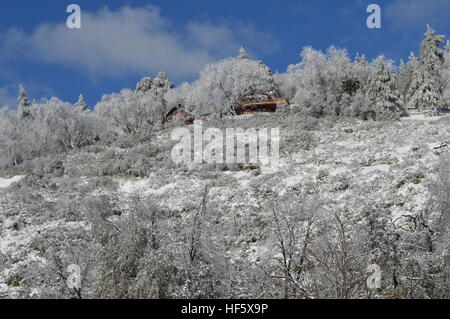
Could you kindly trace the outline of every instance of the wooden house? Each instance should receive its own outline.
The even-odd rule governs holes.
[[[183,121],[185,125],[192,125],[195,120],[195,116],[194,115],[178,106],[179,107],[174,107],[167,112],[164,117],[164,123],[168,123],[172,122],[177,118],[181,118]]]
[[[252,114],[259,113],[275,113],[279,105],[289,105],[289,101],[285,98],[276,98],[270,95],[253,95],[245,98],[241,101],[240,105],[235,108],[236,115]],[[213,117],[212,113],[203,114],[199,115],[195,115],[183,109],[181,105],[179,105],[170,109],[164,116],[164,124],[172,122],[177,118],[183,119],[185,125],[192,125],[196,119],[200,119],[210,121]]]
[[[243,99],[241,105],[236,108],[236,115],[252,114],[265,112],[274,113],[277,109],[278,105],[283,104],[290,104],[286,98],[276,98],[268,96],[253,96],[249,97]]]

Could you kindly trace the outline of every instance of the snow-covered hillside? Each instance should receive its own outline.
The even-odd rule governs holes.
[[[209,189],[204,202],[206,214],[201,216],[206,225],[202,234],[202,247],[219,255],[228,264],[256,273],[281,259],[276,243],[277,228],[273,225],[273,210],[298,200],[301,205],[319,205],[323,214],[339,213],[350,228],[362,224],[368,211],[382,209],[395,229],[412,229],[414,218],[423,218],[427,224],[432,224],[435,216],[427,210],[430,197],[428,186],[436,182],[439,167],[446,157],[449,165],[447,144],[450,140],[450,115],[433,118],[412,117],[396,122],[376,122],[345,118],[325,118],[318,121],[310,118],[295,120],[298,114],[276,113],[224,119],[224,123],[210,123],[216,125],[243,127],[281,127],[281,167],[275,174],[262,174],[259,169],[229,169],[206,166],[187,167],[174,165],[170,159],[170,128],[157,133],[153,141],[160,148],[153,154],[154,143],[129,150],[123,150],[105,147],[73,152],[61,159],[63,167],[57,172],[0,180],[0,297],[44,297],[65,289],[58,272],[69,264],[86,263],[86,256],[95,256],[93,226],[100,215],[103,221],[122,228],[121,220],[136,211],[136,197],[142,202],[149,198],[163,212],[164,226],[179,259],[184,260],[183,247],[189,244],[189,231],[205,195],[205,186]],[[126,167],[116,168],[118,174],[101,169],[109,165],[111,157]],[[125,176],[123,172],[133,172],[144,169],[138,165],[145,166],[146,178]],[[387,280],[389,288],[379,294],[391,295],[398,293]],[[312,282],[301,282],[310,294],[314,293]],[[234,292],[234,296],[245,297],[251,293],[243,290]],[[251,296],[277,296],[268,290]],[[127,152],[139,159],[126,164]],[[312,272],[302,280],[318,280]],[[371,260],[361,260],[362,265],[370,264]],[[55,256],[59,258],[60,264],[55,262]],[[363,280],[355,286],[365,285]],[[171,234],[171,228],[179,231]],[[275,275],[277,267],[271,269]]]

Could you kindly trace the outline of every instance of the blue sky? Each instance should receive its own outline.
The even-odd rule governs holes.
[[[299,63],[299,52],[307,45],[323,50],[332,45],[347,48],[352,57],[359,52],[367,55],[371,59],[382,53],[398,62],[402,58],[406,59],[410,51],[417,52],[427,23],[432,25],[438,33],[450,36],[450,0],[349,0],[345,1],[325,0],[193,0],[189,1],[161,0],[150,1],[138,0],[121,1],[87,0],[42,0],[38,1],[20,0],[11,1],[3,0],[0,5],[0,105],[16,106],[15,98],[18,84],[25,83],[30,99],[55,96],[73,103],[80,93],[84,94],[88,104],[93,105],[106,93],[116,92],[123,88],[134,88],[137,81],[144,76],[155,76],[158,71],[164,70],[178,83],[195,79],[205,64],[235,54],[241,45],[246,47],[252,57],[262,60],[275,71],[284,72],[289,64]],[[78,30],[66,28],[65,22],[67,17],[66,6],[72,3],[79,4],[82,10],[82,28]],[[366,7],[374,2],[382,7],[382,28],[369,30],[366,25]]]

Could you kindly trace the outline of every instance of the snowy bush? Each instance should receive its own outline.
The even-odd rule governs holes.
[[[25,117],[16,115],[22,114],[20,110],[16,112],[4,112],[0,117],[0,148],[2,151],[0,155],[0,168],[5,169],[10,169],[18,166],[25,162],[44,155],[56,154],[80,148],[94,143],[98,134],[97,122],[94,116],[88,112],[84,112],[80,109],[54,98],[43,103],[30,105],[29,115]]]
[[[444,67],[442,73],[442,77],[444,92],[444,102],[446,107],[449,108],[450,106],[450,41],[447,41],[446,50],[445,48],[444,57]]]
[[[408,106],[425,112],[429,115],[438,115],[441,109],[445,106],[445,102],[443,98],[443,89],[441,75],[444,59],[444,55],[443,51],[440,47],[445,37],[441,35],[436,35],[434,30],[429,25],[425,35],[425,39],[422,41],[419,61],[419,65],[413,72],[411,82],[408,92]]]
[[[399,94],[394,85],[390,70],[390,65],[384,61],[384,57],[379,57],[375,62],[375,67],[376,69],[369,79],[367,87],[367,96],[373,106],[373,110],[377,120],[398,120],[400,116],[400,112],[402,111],[399,100]]]
[[[297,104],[302,108],[306,108],[312,115],[319,116],[326,114],[339,115],[341,111],[339,104],[342,93],[342,85],[351,78],[351,63],[346,50],[338,49],[334,47],[330,47],[326,54],[315,50],[310,47],[306,47],[301,54],[302,61],[298,64],[289,66],[288,72],[284,80],[283,91],[293,95],[292,102]]]
[[[178,89],[179,93],[172,101],[176,101],[188,110],[193,111],[197,114],[213,113],[218,115],[235,114],[237,108],[241,105],[243,97],[259,95],[277,94],[277,90],[272,73],[269,68],[260,61],[256,61],[245,58],[236,57],[227,59],[208,65],[200,74],[200,79],[191,84],[184,84]]]
[[[119,133],[131,136],[137,141],[144,141],[148,139],[151,134],[156,123],[161,122],[165,109],[163,101],[157,98],[151,90],[143,95],[124,88],[121,92],[103,96],[101,101],[95,107],[96,114],[110,126],[112,130],[119,130]]]

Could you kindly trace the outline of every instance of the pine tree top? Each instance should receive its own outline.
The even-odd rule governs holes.
[[[144,94],[149,91],[150,91],[153,86],[153,80],[149,77],[144,77],[137,83],[136,88],[136,93],[139,93]]]
[[[83,94],[82,93],[79,97],[77,103],[76,101],[76,106],[80,108],[84,111],[89,110],[89,108],[87,104],[85,103]]]
[[[360,56],[358,52],[355,58],[354,63],[360,64],[365,66],[368,65],[368,61],[365,55],[364,54]]]
[[[248,59],[248,55],[244,47],[241,46],[240,48],[238,57],[243,60]]]
[[[26,107],[30,106],[31,104],[26,94],[26,92],[25,88],[21,83],[19,86],[19,94],[17,100],[18,100],[20,104],[19,106]]]
[[[174,83],[173,82],[165,72],[159,72],[156,77],[153,81],[153,85],[157,87],[162,88],[170,89],[174,87]]]
[[[22,113],[20,114],[24,117],[26,117],[30,116],[30,108],[31,104],[29,98],[27,97],[25,88],[21,83],[19,86],[19,92],[17,100],[19,101],[18,111]]]
[[[443,51],[440,47],[446,37],[442,35],[436,35],[434,30],[428,25],[427,30],[425,34],[425,39],[421,42],[420,57],[420,62],[425,70],[435,75],[439,70],[444,60],[443,55]]]

